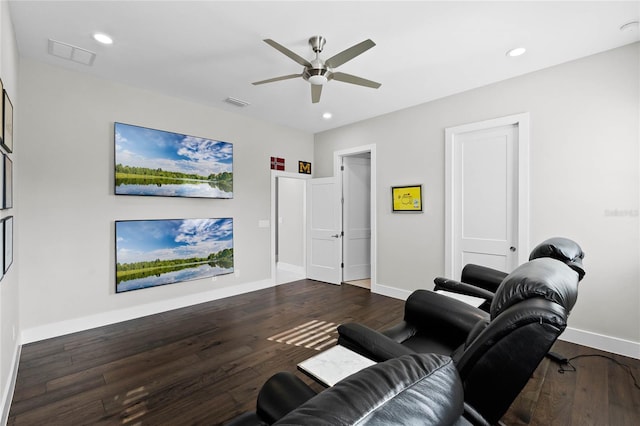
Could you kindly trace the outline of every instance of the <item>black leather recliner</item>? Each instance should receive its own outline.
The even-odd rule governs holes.
[[[432,354],[412,354],[380,363],[354,374],[316,395],[308,386],[291,373],[279,373],[271,377],[259,391],[256,413],[244,413],[226,426],[270,425],[363,425],[398,426],[415,425],[489,425],[472,408],[464,404],[463,391],[458,373],[451,359],[447,356]]]
[[[579,273],[561,261],[547,257],[535,259],[520,266],[506,276],[496,291],[488,313],[459,301],[427,290],[418,290],[411,294],[405,304],[404,320],[395,326],[380,333],[361,324],[351,323],[338,326],[339,344],[377,361],[382,361],[409,353],[437,353],[452,356],[461,377],[466,401],[491,423],[497,422],[506,411],[558,337],[566,327],[569,313],[577,299]]]
[[[494,294],[502,281],[508,273],[484,266],[473,264],[466,264],[461,273],[460,281],[448,278],[438,277],[434,279],[435,286],[434,291],[442,290],[482,298],[486,301],[478,307],[488,313]],[[585,253],[577,243],[569,239],[561,237],[554,237],[546,240],[536,246],[530,253],[529,260],[545,257],[552,258],[563,262],[576,271],[579,275],[579,281],[583,278],[585,274],[582,261]]]

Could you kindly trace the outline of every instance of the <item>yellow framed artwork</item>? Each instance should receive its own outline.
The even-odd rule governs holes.
[[[393,212],[423,212],[422,203],[422,185],[412,185],[410,186],[400,186],[392,187],[392,204]]]

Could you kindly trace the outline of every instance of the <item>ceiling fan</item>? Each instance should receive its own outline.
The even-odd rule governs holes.
[[[330,80],[335,80],[358,85],[378,89],[382,84],[349,74],[341,72],[335,72],[334,69],[370,49],[376,45],[372,40],[368,39],[349,48],[325,60],[319,59],[319,53],[321,53],[326,40],[323,36],[313,36],[308,41],[316,55],[315,59],[309,61],[300,56],[273,40],[269,39],[262,40],[304,67],[302,74],[292,74],[273,78],[252,83],[253,85],[257,85],[301,77],[311,84],[311,93],[312,103],[319,103],[323,85]]]

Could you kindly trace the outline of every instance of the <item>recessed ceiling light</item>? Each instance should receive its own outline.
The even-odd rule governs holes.
[[[323,113],[322,118],[327,120],[331,118],[332,118],[332,113],[328,112],[324,112],[326,113]]]
[[[515,57],[523,55],[526,51],[526,48],[522,47],[517,47],[506,52],[506,55],[510,57]]]
[[[100,43],[109,45],[113,43],[113,39],[109,36],[103,33],[93,33],[93,38]]]

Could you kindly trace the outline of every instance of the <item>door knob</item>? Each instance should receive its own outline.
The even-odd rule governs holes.
[[[335,238],[339,238],[340,236],[340,234],[334,234],[336,235],[331,235],[331,237]]]
[[[516,252],[516,248],[513,246],[511,246],[510,249],[511,252]]]

